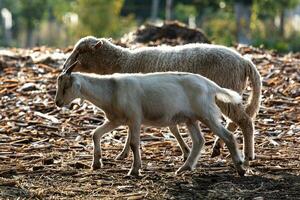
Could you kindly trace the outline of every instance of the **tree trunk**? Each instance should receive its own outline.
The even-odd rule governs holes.
[[[1,4],[0,6],[1,16],[1,27],[4,40],[3,43],[4,46],[9,46],[11,45],[12,37],[12,30],[11,32],[12,26],[12,15],[10,11],[6,8],[1,8]]]
[[[165,17],[166,20],[172,20],[173,16],[172,18],[173,3],[173,0],[166,0],[166,4]]]
[[[159,4],[159,0],[152,0],[151,16],[151,21],[156,21],[158,17]]]
[[[34,31],[32,27],[31,29],[28,25],[27,30],[26,43],[26,47],[33,47],[34,43],[33,45],[33,33]]]
[[[234,7],[236,17],[237,29],[237,39],[238,43],[246,44],[250,44],[251,43],[250,36],[250,25],[251,13],[251,9],[252,1],[236,1]]]
[[[284,38],[285,34],[284,26],[285,24],[285,10],[283,7],[280,13],[280,23],[279,32],[281,37]]]

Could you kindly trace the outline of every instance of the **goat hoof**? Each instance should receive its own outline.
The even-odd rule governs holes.
[[[177,175],[178,175],[185,171],[192,171],[192,167],[188,165],[185,165],[181,167],[174,173]]]
[[[118,155],[115,159],[116,160],[123,160],[128,156],[126,154],[122,154],[122,153]]]

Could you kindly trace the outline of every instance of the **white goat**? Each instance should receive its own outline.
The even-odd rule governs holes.
[[[100,39],[89,36],[79,40],[64,65],[65,70],[71,64],[78,60],[82,64],[76,66],[74,71],[89,72],[101,74],[124,73],[135,73],[140,72],[144,73],[164,71],[176,71],[189,72],[199,74],[213,81],[222,87],[231,89],[242,94],[247,84],[247,78],[252,84],[253,89],[251,97],[248,104],[245,109],[241,104],[227,104],[217,100],[217,103],[221,110],[233,123],[229,123],[228,128],[230,131],[234,131],[238,125],[242,130],[244,138],[244,151],[246,163],[250,160],[254,159],[254,127],[252,118],[254,118],[259,108],[261,91],[261,83],[260,76],[255,66],[250,60],[243,58],[240,54],[233,50],[223,46],[206,44],[191,44],[173,47],[148,47],[132,50],[114,45],[108,40],[102,38]],[[185,159],[190,151],[182,139],[175,125],[170,130],[175,136],[179,143]],[[223,145],[222,141],[218,140],[215,143],[212,156],[216,156],[220,154],[220,149]],[[116,158],[123,159],[128,155],[129,149],[129,142],[128,138],[126,144],[121,154]]]
[[[227,103],[230,102],[236,104],[241,103],[241,97],[234,91],[220,87],[213,82],[199,75],[175,72],[146,74],[118,74],[101,76],[93,74],[71,73],[72,68],[77,64],[74,64],[58,77],[57,86],[57,91],[55,99],[57,106],[61,106],[66,105],[76,98],[80,98],[89,101],[104,111],[107,119],[102,126],[98,127],[93,133],[94,152],[92,168],[97,169],[102,166],[100,144],[100,138],[106,133],[121,125],[128,125],[129,129],[128,137],[130,146],[133,153],[133,164],[129,174],[138,176],[141,165],[141,160],[139,147],[140,143],[140,128],[142,124],[153,126],[175,126],[180,123],[186,124],[192,139],[193,145],[190,153],[183,166],[178,169],[176,173],[193,169],[197,162],[202,148],[204,144],[204,138],[199,129],[198,120],[205,124],[218,136],[225,142],[231,154],[233,162],[240,176],[244,175],[245,171],[243,167],[243,159],[239,152],[234,136],[226,129],[221,124],[220,119],[221,113],[215,102],[215,98]]]

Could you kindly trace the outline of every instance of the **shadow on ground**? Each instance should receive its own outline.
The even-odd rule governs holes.
[[[208,199],[251,199],[255,198],[260,199],[300,199],[300,176],[292,175],[287,173],[267,174],[242,177],[234,176],[233,173],[219,172],[221,173],[207,174],[194,174],[191,181],[180,181],[167,185],[167,197],[173,199],[199,199],[203,198]]]

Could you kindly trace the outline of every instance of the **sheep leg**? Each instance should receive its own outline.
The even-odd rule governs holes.
[[[178,142],[183,155],[183,158],[185,162],[188,157],[190,150],[186,143],[183,140],[179,132],[177,125],[173,126],[170,126],[169,128],[172,134],[174,135]]]
[[[254,147],[254,126],[252,118],[248,115],[242,105],[233,105],[231,103],[228,107],[228,112],[227,116],[231,119],[233,123],[237,124],[240,128],[243,134],[243,149],[245,160],[245,165],[249,167],[249,162],[255,158]]]
[[[225,141],[221,140],[218,136],[214,142],[213,147],[213,151],[211,156],[212,158],[220,155],[221,154],[221,150],[224,146],[224,142]],[[233,132],[237,129],[237,125],[235,123],[231,122],[229,122],[228,124],[227,122],[226,129],[227,129],[231,132]]]
[[[118,126],[118,125],[112,122],[108,121],[104,122],[100,127],[98,127],[94,130],[92,134],[93,142],[94,154],[93,156],[92,169],[98,169],[102,167],[103,166],[101,158],[102,158],[101,152],[100,141],[101,137],[106,133],[109,132]]]
[[[241,129],[243,134],[244,139],[243,142],[243,148],[245,159],[245,165],[248,166],[250,165],[250,161],[254,159],[255,158],[254,147],[254,126],[253,121],[245,112],[241,112],[238,116],[237,123]]]
[[[190,153],[187,159],[183,165],[176,171],[176,174],[178,174],[184,171],[191,170],[193,170],[200,156],[200,153],[203,146],[205,142],[205,140],[201,132],[200,131],[197,121],[192,121],[194,122],[189,122],[187,123],[187,127],[191,136],[192,140],[192,148]]]
[[[140,124],[138,123],[134,123],[134,124],[129,126],[129,131],[131,135],[130,142],[130,146],[133,153],[133,163],[128,175],[139,176],[139,170],[141,167],[141,163],[140,146]]]
[[[224,114],[225,114],[231,119],[233,123],[240,127],[241,130],[243,134],[243,149],[245,160],[245,165],[249,167],[249,162],[255,158],[254,145],[254,126],[252,118],[248,115],[242,105],[225,104],[223,103],[218,102],[218,104]],[[232,123],[232,127],[228,127],[233,129],[230,130],[232,130],[236,127]]]
[[[118,160],[122,160],[126,158],[127,157],[128,157],[130,149],[130,147],[131,133],[132,132],[128,131],[128,135],[126,140],[125,145],[123,148],[122,152],[114,159]]]

